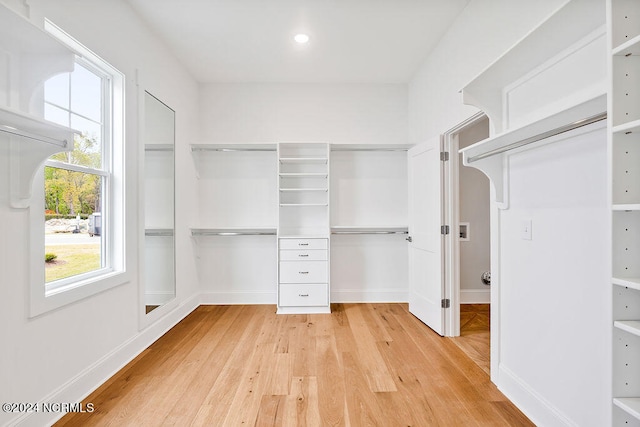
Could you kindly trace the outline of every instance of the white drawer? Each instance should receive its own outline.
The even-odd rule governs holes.
[[[324,261],[328,260],[328,254],[327,250],[280,250],[280,260],[283,261]]]
[[[317,238],[313,238],[311,239],[280,239],[280,249],[288,250],[303,249],[309,249],[313,250],[320,249],[328,249],[328,243],[327,239]]]
[[[279,283],[328,283],[328,265],[327,261],[280,261]]]
[[[280,306],[328,306],[328,288],[326,284],[280,284],[279,301]]]

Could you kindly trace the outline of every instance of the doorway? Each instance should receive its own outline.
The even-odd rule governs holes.
[[[450,154],[448,163],[445,167],[445,179],[449,185],[445,200],[445,213],[451,225],[451,231],[446,276],[450,282],[448,286],[452,291],[451,330],[454,342],[489,375],[490,371],[490,351],[491,252],[490,235],[490,182],[488,177],[477,169],[464,166],[459,150],[490,137],[489,120],[484,114],[478,114],[445,134],[444,147]]]

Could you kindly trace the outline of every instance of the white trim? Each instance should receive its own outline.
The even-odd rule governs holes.
[[[30,253],[30,317],[34,317],[131,281],[131,274],[126,271],[126,248],[125,235],[126,229],[124,151],[124,104],[125,76],[62,30],[45,19],[45,29],[63,44],[72,49],[80,56],[107,74],[105,78],[110,81],[110,91],[104,93],[105,101],[110,107],[104,114],[110,115],[109,126],[105,127],[105,140],[111,140],[110,144],[103,142],[102,158],[104,167],[109,173],[103,188],[103,226],[102,253],[104,269],[64,280],[58,284],[68,290],[64,292],[51,292],[56,286],[54,281],[49,288],[45,282],[44,261],[45,246],[43,212],[44,167],[40,167],[33,180],[32,189],[31,207],[29,215],[30,231],[29,249]],[[66,164],[60,167],[73,170]],[[103,175],[101,170],[97,175]]]
[[[491,290],[488,286],[487,289],[470,289],[466,290],[462,289],[460,291],[460,304],[490,304],[491,300]]]
[[[462,297],[460,293],[460,261],[459,257],[460,249],[460,241],[458,233],[460,223],[459,212],[459,172],[460,164],[458,156],[458,138],[460,133],[484,120],[489,119],[481,110],[442,134],[443,135],[444,151],[449,152],[449,161],[444,164],[444,179],[447,183],[446,190],[443,195],[443,208],[445,212],[445,221],[453,231],[445,238],[450,240],[444,253],[445,261],[444,267],[445,287],[445,296],[450,299],[450,307],[445,316],[445,335],[454,337],[460,335],[460,305]]]
[[[98,388],[173,327],[200,306],[200,295],[196,294],[184,301],[174,310],[148,328],[140,332],[114,349],[61,386],[42,398],[37,402],[67,402],[71,403],[80,402]],[[51,425],[65,415],[64,413],[50,413],[41,411],[41,412],[26,413],[9,421],[6,425]]]
[[[497,384],[500,391],[520,409],[535,425],[546,426],[563,426],[578,427],[578,425],[554,406],[541,395],[532,388],[523,380],[517,376],[507,368],[501,365],[499,371]]]
[[[262,305],[276,305],[277,297],[274,283],[274,290],[269,292],[263,291],[225,291],[217,292],[213,291],[203,292],[201,295],[201,304],[206,305],[249,305],[253,304]]]
[[[330,299],[331,303],[404,303],[408,302],[409,294],[409,288],[405,289],[387,289],[373,290],[351,289],[332,290]]]

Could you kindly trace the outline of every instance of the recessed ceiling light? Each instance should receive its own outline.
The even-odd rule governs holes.
[[[309,36],[306,34],[301,33],[296,35],[295,34],[294,39],[295,41],[300,44],[304,44],[308,42],[309,40]]]

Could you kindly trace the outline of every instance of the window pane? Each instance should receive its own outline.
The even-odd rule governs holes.
[[[103,267],[102,220],[102,176],[50,167],[45,168],[45,282],[49,282],[97,270]]]
[[[101,122],[102,87],[101,89],[102,82],[101,78],[76,62],[74,70],[71,74],[71,109],[72,111],[96,121]]]
[[[69,108],[69,73],[63,73],[47,80],[44,85],[44,95],[45,101],[67,109]]]
[[[45,104],[44,116],[46,120],[68,127],[70,123],[69,122],[70,120],[68,111],[54,106],[49,104]]]
[[[78,130],[82,131],[82,136],[76,136],[74,140],[74,147],[72,163],[95,168],[101,168],[102,134],[102,126],[94,122],[72,114],[71,117],[71,127]]]

